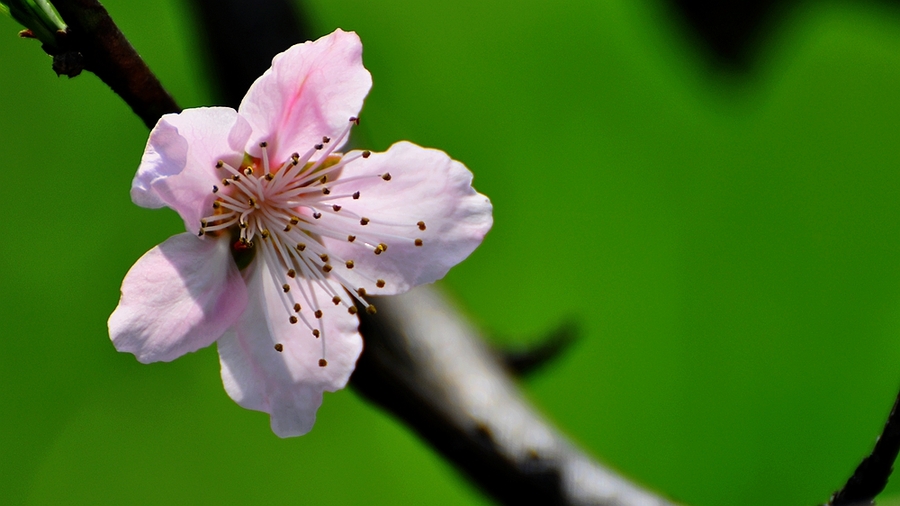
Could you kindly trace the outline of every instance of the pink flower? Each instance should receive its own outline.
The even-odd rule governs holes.
[[[134,353],[140,362],[169,361],[217,341],[224,387],[240,406],[270,413],[273,432],[285,438],[310,431],[324,391],[334,391],[345,386],[362,348],[356,307],[375,313],[366,296],[395,294],[438,279],[477,248],[492,224],[491,203],[471,187],[472,173],[442,152],[401,141],[382,154],[363,151],[337,152],[347,138],[372,82],[361,60],[362,47],[357,35],[339,30],[316,41],[296,45],[274,58],[272,67],[251,86],[238,111],[222,107],[190,109],[162,117],[152,131],[131,190],[133,202],[147,208],[171,207],[183,217],[188,233],[173,236],[144,255],[125,276],[120,303],[109,319],[110,336],[117,350]]]

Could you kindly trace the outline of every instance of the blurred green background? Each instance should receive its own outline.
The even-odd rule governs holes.
[[[522,385],[526,393],[549,418],[589,452],[643,484],[692,505],[813,505],[840,486],[874,443],[900,384],[900,17],[900,11],[877,3],[823,2],[794,11],[762,50],[757,71],[743,77],[712,74],[688,35],[658,0],[475,1],[316,0],[303,3],[319,36],[339,27],[360,32],[374,81],[361,128],[372,149],[383,150],[400,138],[443,149],[475,171],[475,186],[494,200],[496,225],[482,247],[442,283],[498,343],[523,343],[569,318],[580,322],[584,336],[564,357]],[[35,41],[17,39],[18,26],[6,17],[0,20],[0,141],[5,177],[0,187],[5,238],[0,248],[0,504],[487,504],[487,500],[404,427],[348,390],[327,396],[312,434],[283,441],[271,433],[266,415],[241,409],[222,390],[214,348],[165,364],[139,365],[131,355],[116,353],[107,336],[106,319],[115,306],[122,277],[139,255],[183,227],[174,212],[141,210],[127,196],[148,131],[94,75],[57,79]],[[209,105],[212,97],[188,8],[180,1],[134,2],[107,0],[114,18],[183,106]],[[900,478],[887,491],[900,493]]]

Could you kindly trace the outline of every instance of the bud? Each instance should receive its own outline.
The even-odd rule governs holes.
[[[24,36],[37,38],[43,43],[47,52],[53,54],[60,50],[57,32],[64,31],[67,27],[53,5],[47,0],[4,0],[0,5],[0,11],[9,15],[15,20],[27,28]]]

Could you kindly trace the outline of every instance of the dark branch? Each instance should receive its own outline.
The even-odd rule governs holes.
[[[406,294],[377,300],[378,315],[362,317],[361,329],[367,346],[350,381],[354,388],[373,402],[400,417],[471,479],[496,499],[505,504],[535,504],[637,506],[668,505],[667,501],[639,488],[582,453],[530,408],[478,334],[434,288],[425,285]]]
[[[527,376],[537,371],[557,358],[568,349],[576,340],[578,333],[577,326],[572,322],[566,322],[547,335],[542,337],[536,344],[525,346],[501,348],[497,352],[499,359],[511,373],[517,376]]]
[[[900,404],[900,393],[898,395],[882,433],[878,439],[871,454],[862,461],[844,487],[833,495],[829,504],[831,506],[858,506],[874,504],[874,499],[885,487],[892,472],[894,463],[900,451],[900,414],[897,409]]]
[[[163,114],[181,111],[179,107],[114,23],[105,9],[97,0],[55,0],[54,5],[70,28],[66,36],[69,52],[82,54],[84,68],[94,73],[125,101],[150,129]]]

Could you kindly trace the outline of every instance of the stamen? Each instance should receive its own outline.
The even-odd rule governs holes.
[[[327,366],[327,362],[326,359],[322,358],[323,359],[319,359],[318,364],[321,367],[325,367]]]
[[[283,351],[283,346],[281,343],[277,343],[274,345],[274,349],[279,353]]]
[[[417,237],[414,242],[415,246],[419,247],[423,246],[423,242],[422,239],[418,239]]]
[[[424,221],[419,221],[417,224],[418,227],[420,231],[422,231],[426,230],[426,226]]]

